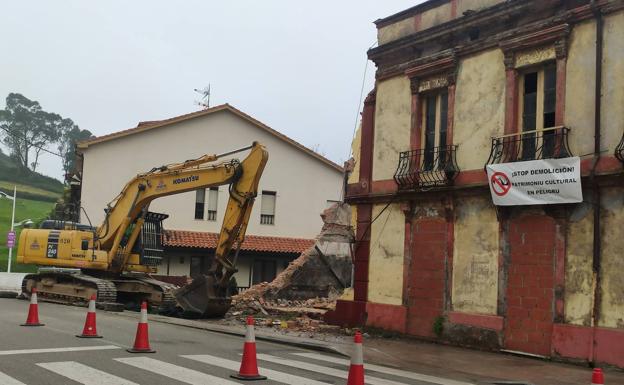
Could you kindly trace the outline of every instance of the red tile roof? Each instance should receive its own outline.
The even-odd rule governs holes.
[[[301,253],[314,245],[315,240],[309,239],[278,237],[247,235],[240,250],[245,251],[267,252],[282,253]],[[179,230],[165,230],[164,240],[163,243],[165,247],[177,247],[200,248],[215,249],[217,244],[219,234],[208,232],[187,231]]]

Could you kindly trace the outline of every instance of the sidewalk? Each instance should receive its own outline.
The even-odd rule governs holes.
[[[481,385],[496,383],[502,381],[516,381],[509,384],[558,385],[590,385],[591,368],[503,354],[486,352],[422,342],[407,338],[395,338],[365,337],[364,346],[365,362],[384,365],[440,377],[445,377]],[[256,339],[266,341],[349,356],[352,348],[352,338],[348,336],[322,333],[311,333],[256,326]],[[245,330],[244,324],[236,325],[226,324],[218,320],[190,320],[154,315],[150,315],[150,320],[222,333],[244,336]],[[606,369],[605,374],[605,385],[613,385],[624,384],[624,372]],[[110,314],[127,317],[138,318],[138,313],[128,312],[119,313],[111,312]]]

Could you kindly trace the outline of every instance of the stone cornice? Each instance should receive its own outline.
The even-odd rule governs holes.
[[[404,37],[372,49],[368,50],[368,56],[370,60],[376,61],[376,59],[393,51],[402,49],[435,39],[440,36],[468,28],[492,20],[498,20],[505,15],[515,13],[526,10],[532,0],[517,0],[510,2],[506,2],[450,21]]]
[[[408,70],[437,61],[452,49],[457,59],[469,55],[492,48],[500,47],[506,53],[506,61],[513,67],[513,51],[542,44],[554,44],[557,58],[565,58],[567,54],[567,38],[573,24],[594,17],[597,12],[605,14],[624,9],[624,0],[599,0],[593,5],[588,4],[558,13],[553,16],[517,27],[497,32],[474,41],[461,44],[450,44],[447,48],[427,56],[420,56],[426,44],[435,43],[474,26],[500,22],[529,12],[530,6],[535,0],[519,0],[503,3],[408,36],[370,50],[367,55],[378,65],[376,77],[380,80],[396,76],[405,75]]]
[[[520,34],[514,37],[500,41],[499,46],[505,53],[509,52],[513,52],[551,43],[553,43],[567,37],[570,32],[570,25],[566,23],[534,31],[530,33]]]

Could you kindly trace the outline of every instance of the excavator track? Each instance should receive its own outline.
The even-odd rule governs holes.
[[[135,283],[144,288],[141,292],[131,293],[136,295],[135,304],[139,303],[142,299],[147,299],[154,308],[160,313],[174,313],[176,306],[176,300],[172,293],[176,286],[168,283],[156,280],[146,275],[122,276],[114,280],[109,280],[96,277],[79,272],[47,272],[27,275],[22,282],[22,292],[28,296],[30,296],[32,286],[37,287],[38,297],[43,301],[76,306],[86,306],[92,294],[97,294],[96,302],[98,307],[106,310],[121,311],[125,308],[126,304],[118,302],[118,293],[117,284]],[[150,291],[161,295],[146,297],[145,291]]]
[[[169,283],[157,280],[147,275],[131,274],[133,275],[123,275],[120,280],[116,280],[115,282],[120,282],[136,281],[151,287],[154,291],[162,293],[162,295],[160,299],[156,301],[149,301],[151,306],[156,307],[159,313],[164,314],[173,314],[177,306],[177,302],[173,294],[174,290],[177,289],[177,286]]]
[[[99,307],[112,310],[119,310],[122,305],[117,302],[117,290],[113,282],[88,275],[81,272],[44,272],[46,273],[32,274],[27,275],[22,282],[22,292],[30,296],[32,286],[37,287],[38,297],[43,301],[79,306],[83,306],[88,303],[92,294],[97,294],[97,301]]]

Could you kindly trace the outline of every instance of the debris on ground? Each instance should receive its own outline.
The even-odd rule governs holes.
[[[248,315],[253,315],[256,319],[256,324],[260,326],[309,332],[338,330],[339,328],[324,324],[322,320],[325,312],[335,309],[336,300],[340,297],[345,289],[351,286],[352,263],[351,248],[353,237],[353,231],[350,225],[351,215],[350,207],[343,203],[336,203],[321,214],[324,224],[322,229],[313,246],[305,251],[271,282],[264,282],[253,286],[241,293],[232,297],[232,305],[223,322],[243,323]]]

